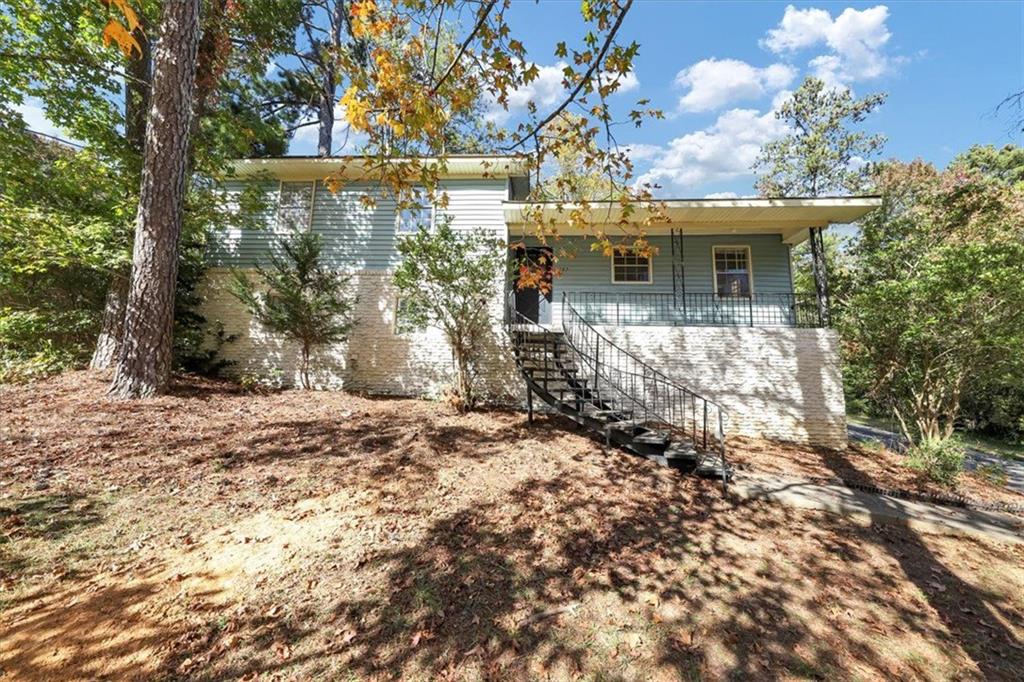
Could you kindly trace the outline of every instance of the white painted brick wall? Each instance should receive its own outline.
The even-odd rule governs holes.
[[[836,333],[831,330],[774,328],[713,327],[599,327],[601,333],[698,393],[722,404],[728,414],[728,433],[776,438],[841,448],[846,446],[846,421]],[[347,343],[320,350],[314,358],[312,376],[318,388],[339,388],[380,394],[438,396],[451,381],[453,365],[450,349],[441,332],[434,329],[416,333],[394,333],[395,295],[388,271],[367,270],[354,273],[353,284],[358,300],[355,325]],[[269,376],[280,370],[287,385],[297,384],[297,349],[264,331],[229,292],[230,272],[211,269],[201,290],[204,302],[201,313],[211,322],[220,321],[228,334],[238,334],[240,338],[224,347],[221,355],[236,362],[228,374]],[[501,327],[501,299],[492,301],[494,331],[481,363],[483,396],[494,403],[523,404],[523,383],[516,373],[507,338]]]
[[[757,327],[604,327],[598,328],[601,333],[689,388],[722,405],[728,416],[727,433],[759,436],[845,449],[847,443],[845,409],[839,358],[839,340],[835,330]]]
[[[450,383],[453,375],[453,361],[450,348],[441,331],[431,328],[421,332],[395,333],[395,314],[396,296],[389,271],[365,270],[353,273],[352,290],[358,299],[355,311],[356,322],[346,343],[321,349],[313,355],[311,379],[319,388],[337,388],[381,394],[439,396]],[[200,310],[210,323],[223,323],[226,334],[238,334],[238,339],[222,348],[221,356],[236,363],[224,373],[235,376],[271,377],[280,371],[285,385],[298,384],[298,348],[265,331],[230,292],[231,275],[229,270],[211,269],[200,290],[204,301]],[[522,380],[517,377],[513,360],[501,322],[501,302],[497,297],[492,304],[494,325],[491,343],[485,348],[482,363],[482,393],[488,400],[502,403],[519,402],[522,398]]]

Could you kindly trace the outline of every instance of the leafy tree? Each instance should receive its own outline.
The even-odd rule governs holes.
[[[973,429],[990,431],[1002,437],[1024,439],[1024,352],[977,378],[973,389],[964,396],[962,409],[966,427]],[[1008,144],[1001,148],[979,145],[958,156],[954,163],[972,172],[981,173],[987,181],[996,186],[1002,185],[1019,190],[1024,186],[1024,148]]]
[[[6,162],[0,164],[0,366],[0,382],[58,370],[83,363],[96,339],[106,282],[111,272],[123,269],[128,259],[123,248],[126,230],[124,216],[132,211],[131,202],[126,202],[110,164],[88,150],[77,151],[65,145],[26,132],[20,119],[12,118],[0,124],[0,154]]]
[[[453,352],[456,368],[453,390],[455,406],[462,410],[472,409],[477,402],[476,381],[483,342],[492,331],[488,306],[500,289],[505,250],[500,242],[474,231],[460,232],[453,230],[447,220],[441,220],[433,233],[421,225],[417,232],[401,239],[397,247],[403,259],[392,277],[399,294],[400,304],[397,312],[400,329],[421,329],[432,326],[443,332]]]
[[[341,99],[350,127],[366,138],[359,169],[378,178],[402,202],[416,186],[441,195],[439,179],[447,167],[447,149],[440,150],[437,163],[402,156],[397,150],[430,149],[465,115],[475,110],[482,94],[504,108],[540,76],[540,67],[527,56],[525,45],[505,20],[509,3],[496,0],[423,3],[418,0],[395,0],[389,3],[363,0],[351,4],[351,34],[377,47],[398,39],[405,47],[401,50],[372,49],[366,62],[342,57],[349,84]],[[636,42],[619,43],[620,33],[634,1],[593,0],[580,5],[584,34],[577,46],[563,40],[553,46],[552,56],[562,62],[564,98],[545,112],[529,101],[526,116],[515,127],[497,133],[495,151],[521,155],[522,163],[539,179],[555,153],[566,156],[570,145],[579,149],[583,167],[608,177],[613,188],[610,198],[625,207],[615,233],[625,232],[644,249],[646,227],[664,219],[664,206],[653,199],[650,185],[633,183],[633,162],[615,143],[616,123],[641,124],[646,118],[662,116],[660,111],[646,108],[648,101],[640,99],[623,120],[618,120],[607,99],[622,88],[640,48]],[[579,206],[566,207],[567,221],[593,235],[598,249],[612,249],[613,238],[596,227],[602,223],[588,201]],[[432,49],[444,19],[461,10],[471,19],[449,51]],[[527,208],[529,229],[542,238],[558,233],[557,222],[546,219],[539,204]],[[354,174],[347,169],[330,180],[337,187]],[[562,125],[560,137],[544,133]],[[542,264],[529,264],[540,271]]]
[[[853,262],[852,280],[838,320],[852,376],[863,382],[858,388],[881,408],[890,409],[912,443],[948,439],[963,414],[964,397],[1005,381],[1024,354],[1024,287],[1020,286],[1024,263],[1024,189],[986,175],[959,159],[941,173],[925,162],[890,162],[876,171],[875,182],[883,197],[883,206],[863,219],[860,236],[849,252]]]
[[[760,174],[756,187],[762,195],[776,197],[794,196],[811,197],[861,191],[870,171],[868,160],[880,150],[886,139],[881,135],[871,135],[850,129],[851,125],[862,123],[868,115],[884,102],[887,94],[877,93],[855,100],[849,90],[831,88],[818,78],[808,77],[777,111],[775,116],[790,126],[791,132],[784,137],[764,144],[754,167]]]
[[[580,116],[569,113],[549,123],[541,132],[546,139],[550,151],[551,165],[550,173],[543,179],[535,194],[538,199],[549,201],[578,202],[582,200],[608,200],[615,196],[614,178],[606,176],[601,168],[593,165],[597,157],[595,140],[578,140],[574,137],[579,134]]]
[[[322,245],[319,235],[308,232],[299,232],[281,244],[281,253],[271,253],[271,268],[258,267],[255,281],[241,271],[235,271],[234,294],[247,308],[256,320],[269,330],[299,344],[301,361],[300,370],[301,386],[306,389],[311,388],[309,369],[311,352],[315,347],[344,341],[353,323],[352,314],[355,302],[345,295],[350,278],[324,266],[321,260]]]
[[[78,225],[82,217],[95,215],[107,228],[108,239],[69,255],[49,271],[96,273],[107,285],[91,280],[84,292],[108,291],[100,306],[102,324],[85,326],[98,336],[92,363],[97,368],[112,367],[121,341],[142,157],[152,75],[152,44],[160,37],[158,18],[160,3],[147,0],[126,3],[95,0],[13,0],[13,13],[0,14],[0,112],[8,125],[0,126],[0,164],[8,177],[35,190],[12,199],[12,182],[3,187],[4,196],[20,207],[48,213],[52,224]],[[232,3],[225,0],[204,0],[193,103],[195,114],[186,156],[187,178],[174,317],[174,364],[194,367],[208,354],[201,347],[203,319],[196,311],[197,298],[191,294],[204,270],[204,245],[210,230],[244,220],[227,209],[218,188],[227,171],[226,160],[240,156],[283,153],[291,111],[276,111],[266,102],[279,94],[278,86],[267,80],[263,51],[278,49],[284,37],[281,27],[292,3],[278,0]],[[20,151],[37,139],[26,133],[16,112],[5,104],[21,102],[27,97],[38,98],[48,117],[85,145],[76,154],[92,162],[57,164],[42,174],[34,171],[32,157]],[[82,182],[85,188],[96,189],[89,175],[93,169],[102,177],[104,190],[94,194],[117,207],[102,213],[92,213],[93,202],[55,201],[66,195],[62,186]],[[23,243],[41,245],[46,232],[43,222],[20,220]],[[97,313],[93,296],[79,296],[75,305],[89,306],[75,312],[93,321]],[[36,298],[68,301],[57,289],[47,296],[37,276]],[[95,254],[104,249],[114,250],[102,268],[96,264]],[[260,51],[232,49],[239,44],[260,46]],[[77,345],[65,355],[79,360],[81,350]],[[17,292],[5,292],[0,283],[0,299]],[[88,234],[97,235],[95,230],[79,234],[78,243]],[[114,39],[108,48],[100,37]]]

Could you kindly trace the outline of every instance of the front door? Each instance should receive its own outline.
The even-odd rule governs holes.
[[[552,312],[551,305],[553,294],[552,265],[552,253],[550,249],[542,247],[527,247],[525,251],[521,248],[517,250],[517,258],[532,267],[541,266],[544,270],[544,276],[546,293],[537,287],[527,287],[520,289],[518,277],[514,283],[516,311],[531,321],[541,324],[550,324],[552,319]]]

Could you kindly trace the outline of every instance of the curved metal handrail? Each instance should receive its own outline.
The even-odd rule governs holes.
[[[600,389],[602,383],[635,406],[642,406],[645,422],[660,424],[691,438],[694,446],[700,445],[705,453],[715,446],[720,456],[723,473],[723,488],[726,484],[725,410],[721,405],[680,384],[604,336],[571,305],[563,292],[562,303],[562,332],[568,345],[593,373],[595,388]],[[709,418],[715,428],[713,434],[709,428]]]
[[[725,431],[726,412],[721,405],[679,384],[667,375],[616,344],[602,334],[569,304],[563,292],[562,303],[562,339],[588,375],[593,377],[592,396],[581,402],[612,405],[619,401],[634,417],[643,416],[638,425],[662,427],[691,439],[693,446],[701,449],[704,456],[717,449],[721,461],[723,489],[727,486]],[[505,325],[516,352],[516,364],[523,369],[522,354],[519,348],[526,334],[540,334],[545,340],[555,336],[555,332],[526,317],[515,309],[515,292],[511,291],[506,299]],[[545,352],[544,367],[547,371],[549,359]],[[618,401],[610,399],[611,394],[618,397]]]

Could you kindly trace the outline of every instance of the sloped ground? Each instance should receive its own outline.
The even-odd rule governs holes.
[[[851,441],[848,448],[842,452],[824,448],[766,441],[759,439],[737,437],[730,440],[730,462],[739,469],[786,476],[810,478],[839,478],[850,483],[891,490],[905,491],[926,497],[949,498],[980,504],[1000,503],[1014,507],[1024,507],[1024,491],[1006,486],[1006,475],[984,469],[963,472],[953,486],[947,487],[929,479],[926,475],[907,466],[905,456],[891,450],[878,443],[871,445]]]
[[[103,378],[83,371],[28,386],[0,388],[0,521],[4,533],[1,546],[0,665],[7,679],[619,679],[830,678],[1014,679],[1024,667],[1024,548],[854,524],[848,519],[763,503],[737,504],[721,499],[720,488],[608,449],[545,418],[529,429],[520,414],[495,412],[454,417],[441,405],[423,401],[370,399],[338,393],[242,394],[226,384],[185,380],[173,395],[135,404],[105,400]]]

